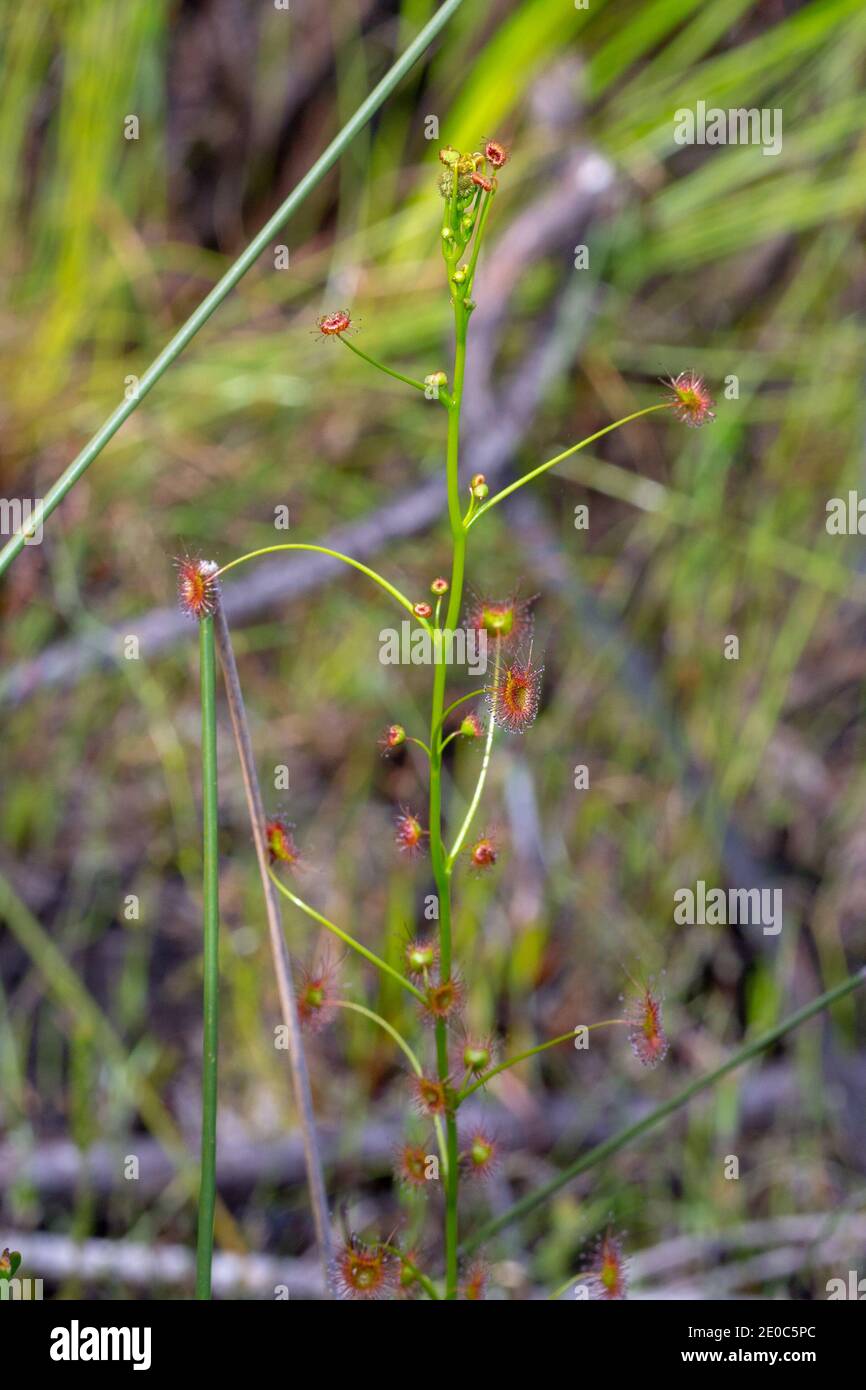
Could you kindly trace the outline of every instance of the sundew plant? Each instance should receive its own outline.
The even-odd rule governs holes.
[[[215,1192],[217,1008],[217,903],[214,657],[216,624],[248,788],[256,782],[251,760],[245,751],[243,704],[219,593],[238,568],[275,552],[324,552],[364,575],[411,626],[411,656],[430,671],[429,721],[420,729],[396,716],[377,741],[385,755],[407,744],[416,756],[420,782],[418,804],[395,807],[394,852],[429,867],[433,882],[422,922],[407,940],[399,969],[307,903],[295,878],[301,852],[293,827],[281,817],[266,814],[256,787],[249,802],[265,885],[363,959],[398,982],[417,1006],[417,1034],[408,1039],[390,1020],[341,994],[337,958],[327,952],[291,979],[276,956],[289,1043],[299,1071],[305,1073],[295,1016],[313,1034],[334,1021],[341,1010],[353,1010],[389,1035],[407,1068],[407,1088],[414,1117],[395,1162],[395,1181],[426,1196],[441,1233],[423,1232],[424,1258],[395,1234],[348,1231],[332,1254],[329,1209],[320,1172],[311,1175],[312,1189],[324,1206],[316,1219],[329,1283],[340,1297],[370,1299],[415,1293],[434,1299],[482,1298],[485,1265],[461,1258],[461,1186],[490,1177],[499,1156],[495,1130],[461,1123],[461,1108],[502,1072],[551,1047],[585,1048],[594,1029],[622,1027],[642,1064],[656,1066],[668,1051],[660,998],[651,983],[635,984],[617,1016],[587,1022],[518,1054],[472,1028],[472,965],[457,958],[460,883],[463,873],[489,874],[502,860],[500,837],[485,821],[484,791],[497,739],[530,733],[542,699],[543,664],[533,642],[536,596],[490,593],[471,569],[471,536],[492,508],[601,436],[643,416],[667,411],[688,426],[701,426],[715,415],[704,381],[688,370],[667,381],[662,399],[601,429],[492,494],[483,475],[464,478],[460,468],[461,418],[477,269],[502,178],[507,177],[508,149],[492,138],[472,152],[439,149],[443,279],[453,315],[453,355],[450,371],[433,370],[421,381],[373,358],[358,343],[351,312],[340,307],[321,316],[314,331],[339,343],[402,385],[421,393],[442,412],[450,554],[445,572],[431,573],[428,593],[406,595],[391,579],[348,555],[303,542],[271,545],[218,565],[213,559],[187,558],[179,566],[179,602],[201,625],[205,835],[205,1045],[202,1165],[203,1175],[199,1238],[199,1293],[207,1294]],[[600,1239],[582,1277],[586,1290],[605,1298],[622,1298],[625,1284],[620,1241],[611,1231]],[[462,816],[444,802],[443,767],[457,739],[479,744],[478,775]],[[483,678],[461,669],[458,658],[472,652]],[[309,1135],[308,1160],[316,1164],[314,1137]]]
[[[831,458],[849,436],[852,462],[860,469],[855,373],[843,367],[862,355],[850,309],[860,255],[857,218],[850,215],[862,205],[861,112],[857,100],[866,24],[852,0],[787,6],[649,4],[614,7],[513,0],[477,24],[464,0],[444,0],[368,92],[364,76],[369,56],[375,68],[389,35],[414,29],[418,14],[432,6],[375,6],[356,28],[354,10],[347,44],[354,45],[347,64],[336,45],[333,66],[324,65],[305,96],[302,83],[286,109],[284,55],[314,52],[297,44],[294,30],[275,52],[273,137],[250,163],[248,195],[226,196],[234,181],[210,180],[222,213],[231,211],[229,241],[216,237],[221,253],[274,184],[300,161],[305,173],[230,264],[211,282],[214,263],[208,217],[198,222],[180,222],[183,242],[151,236],[158,224],[141,191],[140,155],[155,169],[154,134],[163,122],[144,121],[120,160],[110,156],[112,123],[104,118],[133,102],[138,72],[148,90],[158,75],[175,16],[157,6],[115,5],[117,23],[104,24],[100,6],[17,7],[8,49],[30,57],[30,78],[6,83],[7,204],[20,208],[22,233],[8,243],[16,327],[8,336],[16,360],[9,373],[7,452],[42,495],[33,508],[26,499],[1,499],[0,581],[242,280],[276,250],[289,253],[281,238],[300,209],[320,189],[319,209],[298,230],[297,243],[312,244],[311,229],[332,217],[331,195],[323,183],[422,58],[413,91],[404,93],[370,136],[370,157],[340,171],[337,237],[318,236],[319,267],[345,254],[341,222],[355,191],[387,169],[389,193],[376,220],[381,258],[397,265],[408,244],[414,256],[415,232],[427,216],[425,244],[440,292],[434,331],[449,329],[422,360],[420,342],[431,345],[425,297],[416,325],[411,284],[400,281],[393,361],[380,361],[368,351],[394,283],[385,274],[362,312],[342,293],[306,312],[295,337],[284,332],[286,305],[296,306],[304,286],[246,302],[271,305],[264,333],[247,321],[241,325],[259,355],[244,359],[230,321],[222,358],[211,339],[185,381],[181,371],[157,435],[173,459],[189,459],[197,474],[192,493],[184,485],[175,490],[182,512],[153,492],[140,510],[133,503],[167,472],[161,448],[147,447],[148,432],[130,433],[124,490],[91,492],[89,535],[49,548],[12,591],[8,627],[28,656],[56,622],[64,629],[60,645],[10,673],[21,700],[36,696],[42,682],[64,681],[66,647],[95,658],[108,651],[85,602],[95,577],[123,618],[107,635],[127,634],[127,618],[143,604],[142,575],[152,587],[169,589],[169,555],[177,565],[177,590],[187,622],[174,611],[154,615],[169,622],[174,640],[198,643],[201,756],[184,759],[187,728],[175,723],[154,666],[135,686],[149,719],[151,708],[167,706],[164,723],[152,731],[169,775],[168,741],[177,763],[196,765],[201,787],[201,951],[198,898],[197,805],[184,779],[182,815],[174,815],[180,852],[171,859],[155,850],[149,826],[160,825],[162,807],[118,806],[107,767],[89,760],[90,736],[107,718],[83,697],[66,720],[51,715],[44,742],[30,742],[44,722],[42,708],[28,705],[25,736],[40,756],[23,760],[21,776],[5,778],[4,817],[13,830],[12,861],[40,839],[45,880],[31,908],[0,871],[1,945],[8,927],[23,951],[15,1002],[22,1024],[21,1064],[5,1018],[10,1014],[6,978],[0,988],[0,1117],[8,1167],[17,1169],[12,1205],[33,1227],[41,1178],[21,1155],[33,1152],[28,1096],[40,1113],[50,1149],[54,1129],[67,1129],[75,1158],[60,1158],[60,1177],[71,1175],[74,1205],[45,1204],[47,1239],[73,1272],[58,1275],[60,1297],[86,1286],[79,1241],[116,1234],[123,1240],[99,1239],[95,1264],[123,1291],[185,1285],[192,1258],[169,1244],[175,1216],[186,1198],[197,1204],[195,1293],[199,1299],[254,1289],[270,1298],[272,1269],[291,1265],[278,1230],[289,1220],[318,1257],[318,1268],[301,1259],[298,1282],[305,1295],[356,1300],[450,1301],[515,1296],[520,1269],[532,1267],[532,1295],[621,1301],[628,1293],[632,1238],[618,1227],[630,1207],[651,1213],[661,1186],[679,1202],[676,1224],[689,1245],[716,1205],[720,1222],[738,1221],[734,1201],[719,1205],[703,1168],[688,1154],[678,1163],[676,1146],[655,1157],[651,1181],[619,1203],[615,1219],[608,1216],[608,1194],[621,1176],[618,1156],[794,1030],[866,984],[866,968],[854,972],[783,1016],[783,978],[804,998],[801,980],[817,978],[808,955],[821,967],[843,959],[826,927],[832,917],[859,919],[859,900],[824,919],[816,906],[814,930],[804,925],[786,944],[780,967],[729,970],[727,945],[703,954],[702,938],[670,935],[654,904],[664,874],[652,880],[646,832],[659,802],[636,793],[629,825],[617,821],[616,854],[628,864],[621,883],[616,868],[606,884],[610,902],[594,889],[591,833],[575,813],[582,844],[589,847],[555,879],[554,855],[543,857],[552,875],[541,883],[543,947],[567,965],[568,989],[555,982],[556,1004],[570,1011],[552,1021],[542,975],[517,960],[525,941],[509,938],[504,950],[495,931],[518,914],[499,909],[519,889],[519,816],[507,807],[508,831],[498,802],[498,781],[518,749],[533,788],[545,782],[547,738],[565,704],[569,735],[582,694],[561,680],[554,708],[554,668],[573,633],[550,617],[554,604],[516,577],[502,588],[488,571],[493,546],[508,543],[511,498],[523,489],[546,490],[545,474],[624,426],[626,440],[655,441],[658,454],[676,458],[674,486],[665,488],[592,453],[566,467],[564,482],[597,487],[602,494],[641,506],[654,491],[665,495],[658,534],[673,538],[664,555],[674,576],[657,602],[657,570],[639,565],[649,581],[651,633],[693,666],[711,658],[700,652],[702,610],[733,615],[748,608],[752,651],[767,637],[765,672],[754,668],[738,690],[714,673],[714,700],[686,704],[681,783],[659,774],[659,786],[666,798],[688,790],[692,766],[706,758],[706,808],[711,836],[700,827],[702,850],[760,812],[775,840],[782,834],[809,847],[791,859],[809,898],[820,854],[857,868],[860,842],[839,832],[857,829],[860,794],[856,790],[860,690],[856,679],[845,676],[853,704],[840,704],[841,722],[832,720],[823,702],[818,741],[853,769],[843,802],[821,799],[818,814],[826,821],[826,844],[812,832],[813,808],[776,822],[768,810],[788,797],[787,782],[761,789],[760,804],[744,795],[751,776],[763,768],[787,680],[800,670],[800,657],[828,594],[841,595],[846,608],[859,593],[855,571],[811,543],[807,549],[789,526],[808,518],[804,440],[812,435],[815,479],[831,476]],[[380,810],[346,788],[389,763],[390,831],[355,860],[342,844],[316,839],[295,787],[262,791],[229,620],[242,575],[260,582],[269,609],[275,597],[255,569],[262,557],[270,575],[282,565],[297,572],[324,555],[352,589],[350,624],[373,616],[387,647],[363,652],[387,695],[377,717],[360,733],[353,686],[370,679],[359,669],[355,626],[340,649],[342,665],[336,673],[352,734],[333,763],[350,776],[333,779],[342,798],[338,812],[322,823],[349,823],[352,829]],[[273,470],[263,464],[285,417],[274,411],[269,434],[257,407],[260,372],[281,388],[293,362],[315,353],[315,375],[338,402],[345,371],[367,373],[397,409],[406,398],[420,417],[425,451],[436,458],[441,513],[420,515],[430,532],[412,542],[411,583],[396,569],[393,554],[368,564],[388,530],[361,554],[354,541],[330,541],[312,524],[289,540],[237,555],[226,518],[261,541],[255,514],[261,491],[245,492],[248,468],[257,468],[256,488],[271,490],[290,478],[303,500],[323,497],[322,524],[341,523],[341,490],[313,457],[302,456],[306,415],[295,416],[294,460]],[[575,130],[597,168],[593,126],[605,163],[623,175],[623,215],[604,213],[603,247],[614,248],[598,283],[610,290],[610,327],[598,342],[570,333],[561,276],[546,277],[565,242],[545,242],[539,257],[515,253],[513,267],[504,264],[512,228],[533,230],[550,194],[570,191],[570,180],[548,187],[557,170],[572,168]],[[180,1048],[162,1048],[163,1031],[152,1016],[176,997],[165,989],[165,976],[153,987],[147,966],[166,962],[167,935],[145,917],[123,973],[116,969],[120,938],[114,897],[91,915],[81,904],[100,896],[115,869],[125,897],[128,864],[169,891],[178,872],[188,884],[187,863],[195,867],[191,948],[182,960],[184,1003],[190,979],[203,984],[202,1020],[197,1005],[185,1038],[202,1025],[200,1162],[191,1158],[183,1125],[200,1117],[187,1089],[171,1088]],[[230,1038],[252,1041],[272,1074],[291,1083],[291,1139],[302,1142],[306,1187],[299,1193],[296,1178],[275,1189],[265,1185],[267,1213],[254,1206],[250,1221],[235,1189],[219,1191],[219,1156],[231,1150],[230,1123],[218,1129],[219,1100],[229,1115],[232,1079],[240,1076],[244,1102],[258,1097],[260,1077],[240,1048],[223,1078],[217,1064],[231,1055]],[[487,478],[467,463],[461,423],[467,417],[472,380],[491,381],[494,351],[487,334],[497,306],[484,286],[495,280],[481,271],[514,269],[526,293],[515,316],[536,317],[531,334],[513,323],[503,358],[522,334],[529,343],[515,371],[507,369],[489,399],[508,408],[509,383],[529,379],[541,365],[523,416],[504,407],[495,421],[497,461],[486,464]],[[789,103],[808,115],[788,156],[764,160],[767,150],[680,150],[671,117],[700,91],[731,99]],[[530,456],[525,473],[497,467],[518,450],[526,458],[526,433],[544,409],[559,412],[553,389],[542,403],[543,387],[561,384],[563,372],[582,354],[587,381],[604,389],[604,379],[591,371],[591,354],[600,346],[616,377],[616,398],[634,410],[548,458]],[[89,1184],[90,1146],[115,1153],[119,1130],[110,1121],[127,1113],[173,1165],[174,1179],[149,1206],[133,1184],[112,1184],[110,1207],[96,1207],[98,1188]],[[427,187],[407,215],[394,216],[403,186],[397,150],[418,150],[408,123],[401,135],[401,100],[408,122],[450,96],[449,137],[472,148],[427,154]],[[77,431],[90,406],[69,410],[67,394],[55,389],[61,363],[69,358],[69,391],[84,370],[112,396],[109,415],[56,479],[43,490],[45,461],[55,459],[56,433]],[[184,91],[187,71],[195,74],[193,107],[213,88],[207,109],[225,122],[224,89],[255,87],[266,63],[242,72],[232,50],[223,69],[220,43],[211,44],[209,79],[202,72],[200,45],[186,42],[185,22],[175,91]],[[610,766],[632,769],[642,740],[664,742],[666,714],[678,718],[679,705],[649,699],[633,731],[619,720],[618,673],[610,673],[611,717],[574,732],[594,750],[606,734],[629,746]],[[636,547],[608,530],[616,555],[580,548],[578,564],[547,539],[538,547],[563,577],[561,594],[582,621],[581,573],[602,562],[614,584],[629,584]],[[569,1085],[561,1105],[569,1121],[549,1128],[557,1147],[541,1156],[523,1150],[503,1131],[506,1106],[517,1094],[536,1115],[518,1112],[528,1140],[539,1138],[536,1120],[547,1099],[560,1099],[546,1082],[544,1067],[568,1069]],[[255,961],[243,973],[243,1026],[221,1032],[220,993],[238,1009],[238,961],[226,949],[237,900],[228,904],[230,888],[251,873],[251,840],[260,882],[243,899],[250,921],[242,934]],[[708,380],[721,382],[731,360],[744,363],[750,377],[750,399],[738,413],[725,386],[720,422],[689,442],[709,445],[702,455],[681,445],[689,428],[712,425],[716,409],[709,387],[667,334],[701,342],[699,364]],[[299,661],[279,691],[280,707],[299,729],[320,732],[318,711],[334,701],[334,688]],[[831,1193],[833,1211],[805,1217],[803,1262],[818,1264],[818,1235],[846,1212],[841,1145],[830,1148],[815,1174],[821,1205]],[[340,1168],[326,1166],[320,1151],[319,1123],[334,1114],[316,1115],[308,1062],[341,1059],[325,1092],[329,1111],[336,1093],[350,1100],[337,1134]],[[66,777],[73,755],[104,795],[87,798],[96,804],[92,835],[116,821],[135,831],[135,853],[109,838],[110,874],[102,842],[69,825],[62,807],[83,804],[80,780]],[[218,736],[230,726],[248,817],[229,862],[227,808],[218,783]],[[522,111],[534,111],[537,131],[514,138],[550,173],[523,179],[519,207],[511,224],[501,217],[502,193],[519,164],[489,131],[524,130]],[[716,987],[668,986],[666,1000],[655,976],[645,974],[636,927],[646,934],[657,927],[664,944],[652,966],[677,965],[670,978],[690,978],[679,969],[679,955],[691,960],[690,973],[716,971]],[[0,1232],[0,1300],[40,1270],[22,1229]],[[210,501],[212,474],[203,479],[190,439],[225,445],[224,490],[197,512],[192,555],[178,541],[195,498]],[[375,1163],[354,1143],[364,1103],[378,1104],[380,1071],[367,1063],[385,1057],[385,1086],[390,1099],[398,1099],[398,1133],[391,1113],[374,1129]],[[142,371],[138,351],[158,331],[157,306],[171,319],[192,285],[209,285],[192,311]],[[618,1116],[613,1061],[624,1055],[638,1080],[637,1116]],[[346,122],[308,165],[310,126],[347,104]],[[304,6],[311,37],[325,54],[338,34],[328,7]],[[189,203],[198,205],[204,167],[197,123],[188,123]],[[378,921],[374,911],[332,905],[344,878],[369,886],[376,909],[384,904]],[[359,497],[375,491],[388,464],[366,440]],[[405,497],[413,505],[424,466],[411,447],[400,448]],[[565,80],[567,101],[546,99],[578,28],[587,25]],[[574,1258],[574,1204],[552,1202],[580,1178],[580,1240],[589,1235],[584,1255]],[[605,930],[616,950],[626,942],[620,976],[609,985],[598,935]],[[109,981],[112,1018],[91,995],[86,978],[94,955],[99,981]],[[774,1214],[763,1172],[742,1210]],[[775,1262],[765,1279],[750,1260],[739,1261],[749,1288],[776,1287]],[[56,1009],[48,1028],[35,1016],[36,976]],[[671,862],[690,862],[695,852],[690,814],[686,840],[672,841]],[[587,1017],[571,1013],[571,982],[586,983]],[[276,753],[277,732],[263,722],[256,730],[255,747]],[[845,874],[824,875],[823,897],[844,899]],[[88,497],[66,510],[64,525],[83,529]],[[259,999],[276,991],[279,1021],[258,1017]],[[115,204],[111,186],[115,168],[136,196]],[[583,1100],[600,1074],[612,1083],[599,1088],[605,1114]],[[569,340],[559,367],[545,350],[549,338]],[[754,1226],[739,1224],[743,1250],[761,1248]],[[258,936],[265,925],[271,960],[261,978]],[[264,1186],[253,1161],[244,1162],[256,1203]],[[258,653],[267,680],[280,670],[269,647]],[[735,775],[720,768],[738,739],[743,744]],[[372,532],[385,510],[367,511],[355,535]],[[128,774],[138,793],[143,760],[136,746]],[[125,562],[143,530],[153,532],[134,565]],[[763,565],[775,571],[771,603],[760,586]],[[570,843],[568,824],[543,826],[560,844]],[[213,167],[225,174],[237,152],[233,141]],[[514,555],[533,552],[529,534],[514,535]],[[214,414],[222,383],[241,381],[243,394],[229,392]],[[50,724],[70,727],[62,758]],[[773,1181],[785,1198],[798,1192],[788,1182],[788,1168]],[[570,230],[578,201],[562,202],[562,224]],[[818,1076],[817,1058],[804,1046],[805,1077]],[[3,723],[7,757],[16,745],[16,725]],[[728,1000],[749,995],[741,1016],[729,1017]],[[608,597],[586,584],[586,611]],[[837,680],[829,648],[820,645],[818,659]],[[203,11],[202,24],[214,28],[216,7],[180,7]],[[712,551],[717,573],[707,576],[698,558]],[[389,1176],[381,1161],[382,1134],[392,1149]],[[658,666],[673,682],[683,669],[679,661]],[[748,1040],[728,1051],[729,1024]],[[756,447],[744,442],[743,466],[732,437],[754,438]],[[633,630],[623,622],[609,629],[630,642]],[[786,1256],[784,1220],[772,1238]],[[242,412],[245,424],[226,444],[232,421]],[[769,429],[778,426],[779,442],[764,453]],[[579,658],[594,658],[581,628]],[[48,903],[49,924],[42,928],[35,908]],[[732,289],[720,318],[718,286]],[[549,919],[563,906],[567,916],[548,933]],[[696,309],[679,332],[683,301]],[[801,1166],[797,1183],[810,1190],[811,1172]],[[242,1256],[269,1248],[272,1263]],[[809,769],[808,746],[790,759]],[[51,403],[36,429],[36,402]],[[283,632],[269,627],[266,641],[281,644]],[[634,627],[635,641],[646,634],[645,614]],[[679,1022],[688,1003],[691,1038]],[[731,1098],[720,1098],[718,1113],[729,1116]],[[484,978],[491,959],[503,978]],[[140,1129],[122,1128],[124,1148]],[[23,877],[36,883],[39,857]],[[726,1118],[713,1125],[727,1144]],[[710,1070],[698,1070],[701,1056],[713,1056]],[[231,83],[213,82],[214,73],[231,73]],[[285,130],[295,126],[283,164]],[[272,19],[296,8],[275,4]],[[813,1129],[785,1128],[795,1140]],[[605,832],[618,808],[605,807]],[[8,1115],[28,1122],[9,1131]],[[258,1147],[244,1135],[245,1158]],[[631,918],[615,941],[610,929]],[[547,278],[547,290],[536,298],[535,284]],[[409,679],[392,663],[411,664]],[[590,122],[577,100],[591,102]],[[854,278],[839,273],[847,257]],[[828,786],[837,764],[828,755]],[[247,20],[244,6],[225,6]],[[25,253],[31,241],[38,253],[32,261]],[[585,1138],[595,1128],[602,1136],[596,1143]],[[549,1202],[551,1221],[538,1221]],[[400,239],[410,221],[413,240]],[[511,1228],[510,1249],[499,1238]],[[112,81],[105,81],[105,63],[110,61]]]

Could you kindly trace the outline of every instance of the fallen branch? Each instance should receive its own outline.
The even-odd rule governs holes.
[[[86,1285],[116,1281],[126,1289],[137,1290],[158,1298],[161,1288],[192,1288],[195,1276],[195,1261],[192,1252],[182,1245],[150,1246],[92,1238],[79,1243],[67,1236],[2,1229],[2,1243],[22,1252],[21,1277],[58,1283],[72,1278]],[[236,1299],[244,1297],[322,1299],[325,1287],[316,1261],[216,1252],[212,1264],[212,1294]]]

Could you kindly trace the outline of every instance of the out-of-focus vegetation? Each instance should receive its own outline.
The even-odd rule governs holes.
[[[29,1232],[189,1245],[194,1212],[183,1154],[195,1152],[200,1004],[196,639],[127,661],[122,642],[145,613],[172,602],[172,558],[187,546],[221,561],[274,540],[274,506],[289,505],[293,539],[318,540],[333,526],[370,515],[442,468],[442,421],[429,407],[310,332],[323,308],[350,307],[369,351],[422,377],[447,360],[435,145],[424,138],[428,115],[458,149],[495,134],[513,146],[484,257],[494,286],[499,242],[530,205],[556,196],[563,162],[583,147],[613,172],[613,192],[587,231],[589,269],[574,269],[574,240],[526,264],[504,319],[494,380],[520,363],[548,313],[578,294],[572,360],[551,377],[531,430],[505,462],[514,475],[659,394],[658,377],[693,366],[715,387],[718,421],[695,433],[651,417],[577,456],[473,529],[470,583],[481,592],[536,591],[547,678],[542,717],[527,737],[500,741],[489,804],[506,848],[494,879],[458,878],[458,953],[467,965],[473,1027],[506,1034],[512,1051],[611,1012],[631,973],[663,975],[672,1054],[646,1076],[613,1031],[583,1056],[565,1048],[512,1072],[484,1102],[508,1149],[495,1184],[463,1200],[466,1229],[864,960],[863,577],[856,539],[826,535],[825,502],[864,484],[864,74],[866,13],[858,0],[593,0],[585,12],[565,0],[468,0],[455,22],[287,228],[288,270],[264,256],[14,566],[1,592],[4,673],[56,642],[117,628],[117,662],[62,689],[38,687],[2,712],[0,1003],[0,1231]],[[53,2],[9,7],[2,32],[0,204],[2,495],[39,497],[434,9],[429,0],[294,0],[288,14],[264,3]],[[560,1284],[610,1213],[636,1252],[676,1235],[711,1237],[744,1224],[800,1215],[833,1221],[862,1207],[866,1151],[866,1068],[856,996],[639,1145],[589,1174],[489,1249],[495,1291],[522,1296]],[[391,719],[421,725],[428,673],[378,664],[378,633],[393,615],[342,573],[293,604],[264,607],[236,636],[264,787],[284,763],[292,785],[272,800],[297,826],[308,899],[390,958],[419,919],[429,868],[401,863],[392,843],[393,806],[421,799],[412,756],[381,761],[375,737]],[[234,1165],[223,1181],[222,1243],[289,1258],[307,1250],[311,1236],[301,1172],[280,1165],[294,1119],[283,1053],[274,1052],[275,993],[238,775],[228,737],[222,743],[223,1030],[220,1143]],[[416,1230],[419,1213],[389,1185],[389,1145],[402,1133],[407,1093],[401,1058],[361,1017],[347,1014],[310,1046],[317,1112],[332,1133],[330,1184],[351,1228]],[[700,879],[726,887],[784,887],[784,931],[673,925],[673,892]],[[676,146],[673,113],[697,103],[782,110],[784,148]],[[821,1298],[832,1268],[806,1247],[789,1268],[728,1276],[737,1293]],[[390,543],[381,564],[408,593],[424,594],[446,551],[440,528]],[[344,988],[414,1031],[405,1000],[349,958]],[[450,767],[456,789],[471,788],[477,753],[460,748]],[[317,945],[305,920],[286,919],[292,951],[307,958]],[[85,1287],[87,1296],[141,1296],[120,1275]],[[716,1287],[701,1256],[683,1278],[698,1296]],[[140,1182],[123,1180],[124,1156],[146,1154]],[[154,1139],[176,1159],[175,1177],[158,1167]],[[590,790],[574,790],[575,765],[589,765]],[[574,528],[577,504],[589,504],[589,532]],[[722,656],[727,635],[739,636],[739,661]],[[740,1156],[739,1181],[723,1175],[728,1154]]]

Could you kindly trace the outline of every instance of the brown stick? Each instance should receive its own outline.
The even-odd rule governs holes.
[[[312,1211],[327,1289],[333,1297],[331,1234],[326,1192],[316,1130],[307,1066],[293,986],[290,958],[283,934],[279,898],[268,874],[269,862],[266,838],[264,808],[256,770],[242,693],[229,629],[221,603],[217,600],[215,612],[215,626],[217,646],[224,676],[229,710],[241,767],[246,798],[264,896],[272,955],[284,1025],[287,1029],[293,1086],[303,1143]]]

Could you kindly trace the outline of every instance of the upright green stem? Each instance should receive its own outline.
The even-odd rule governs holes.
[[[218,816],[216,712],[216,667],[213,617],[205,617],[200,624],[200,661],[202,737],[203,877],[203,1045],[201,1157],[196,1269],[196,1298],[210,1300],[216,1189],[216,1138],[218,1059],[219,959]]]
[[[454,631],[460,618],[465,568],[466,538],[460,506],[459,479],[459,432],[465,364],[468,315],[463,301],[455,297],[455,354],[452,389],[448,412],[448,427],[446,461],[449,517],[453,543],[451,580],[445,628]],[[443,980],[450,978],[452,950],[451,931],[450,872],[443,841],[441,791],[442,753],[438,733],[443,716],[447,669],[444,661],[434,665],[430,745],[431,750],[429,824],[431,862],[439,903],[440,947],[440,969]],[[458,1194],[458,1147],[456,1117],[451,1111],[446,1120],[447,1164],[445,1237],[446,1257],[446,1299],[455,1299],[457,1294]],[[449,1073],[447,1026],[441,1019],[436,1026],[437,1069],[440,1080],[446,1081]]]

